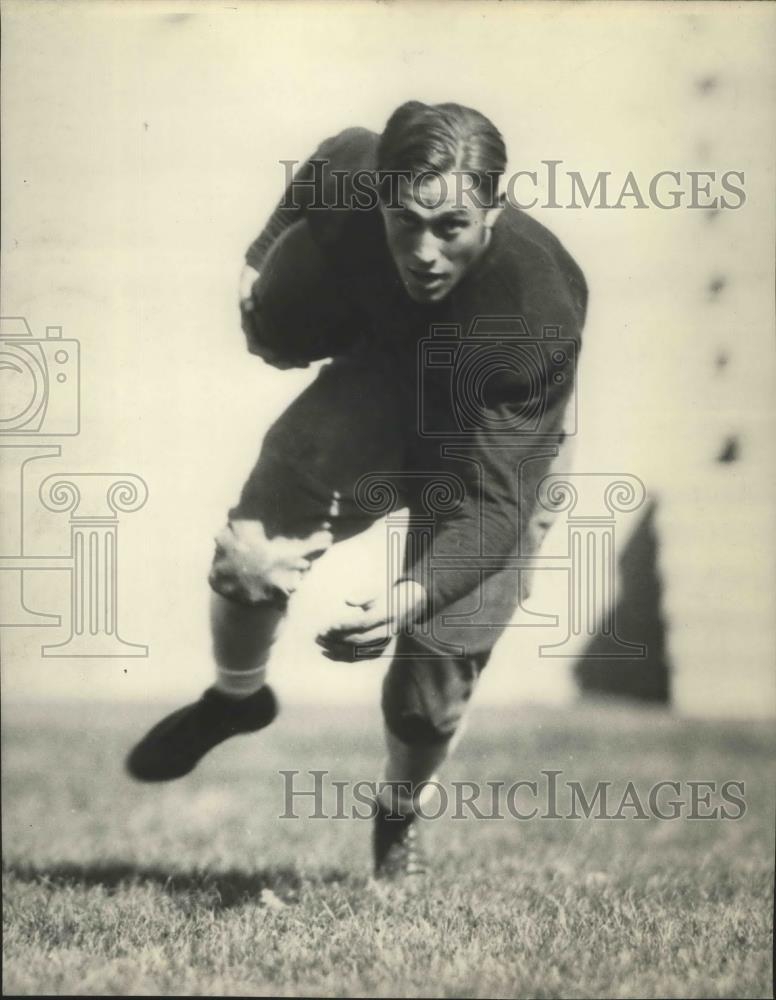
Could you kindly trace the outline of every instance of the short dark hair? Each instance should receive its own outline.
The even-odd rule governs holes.
[[[413,178],[425,173],[439,173],[458,172],[472,176],[482,205],[495,203],[498,187],[498,180],[506,169],[507,153],[503,137],[493,123],[479,111],[454,103],[427,105],[417,101],[409,101],[397,108],[390,117],[379,141],[377,157],[378,173],[382,175],[407,173]]]

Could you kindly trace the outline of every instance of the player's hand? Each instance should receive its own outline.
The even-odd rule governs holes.
[[[323,649],[323,655],[332,660],[348,662],[379,657],[394,637],[407,625],[417,620],[425,612],[427,605],[426,591],[419,583],[412,581],[401,581],[392,587],[389,602],[387,594],[369,597],[351,597],[345,601],[345,608],[338,620],[317,636],[316,641]]]
[[[255,283],[260,275],[258,271],[249,264],[245,264],[240,275],[239,284],[239,299],[241,306],[245,303],[252,302],[252,290]]]

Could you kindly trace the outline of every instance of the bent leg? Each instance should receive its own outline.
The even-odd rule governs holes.
[[[216,539],[216,551],[209,578],[212,590],[210,614],[213,651],[217,672],[216,688],[224,694],[236,698],[246,698],[262,688],[266,679],[266,665],[290,598],[312,565],[331,545],[333,536],[328,526],[305,538],[287,537],[281,533],[269,539],[261,520],[233,519]],[[299,533],[297,528],[289,526],[287,531]],[[287,475],[284,484],[293,489]],[[283,481],[278,474],[274,481]]]
[[[440,766],[456,746],[462,734],[466,712],[479,676],[489,657],[489,650],[464,656],[438,655],[413,636],[402,635],[397,642],[396,652],[384,679],[382,703],[386,735],[387,756],[383,776],[387,785],[385,806],[405,813],[424,801],[424,797],[416,798],[418,786],[433,779]]]
[[[376,515],[359,507],[355,500],[358,481],[370,473],[401,469],[404,445],[395,415],[396,403],[382,371],[343,359],[324,368],[316,379],[274,423],[265,437],[259,458],[242,489],[239,502],[230,512],[227,527],[219,534],[209,584],[216,593],[210,610],[219,689],[237,698],[253,692],[264,683],[267,659],[289,601],[313,563],[335,542],[366,530]]]

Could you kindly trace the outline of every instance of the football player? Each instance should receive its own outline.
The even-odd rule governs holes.
[[[210,575],[215,684],[196,702],[161,720],[129,754],[128,769],[138,780],[161,781],[188,774],[207,751],[231,735],[258,731],[272,722],[279,708],[266,677],[267,660],[289,602],[316,558],[387,513],[386,497],[410,512],[405,557],[383,592],[363,596],[355,579],[338,616],[317,638],[324,655],[337,661],[379,657],[396,638],[383,686],[386,759],[373,819],[374,874],[396,878],[424,871],[418,816],[424,791],[453,746],[473,690],[496,642],[528,591],[529,572],[515,567],[513,557],[535,555],[552,516],[538,501],[537,485],[561,457],[588,292],[581,270],[555,237],[528,215],[505,201],[503,180],[507,156],[502,135],[487,116],[457,104],[426,105],[412,100],[393,112],[382,135],[353,128],[325,141],[297,172],[263,231],[248,249],[241,284],[242,323],[249,349],[280,369],[331,357],[311,384],[273,425],[218,541]]]

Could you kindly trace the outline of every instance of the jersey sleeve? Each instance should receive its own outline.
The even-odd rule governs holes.
[[[513,349],[523,352],[523,362],[511,363],[503,340],[484,338],[479,365],[491,374],[485,380],[479,400],[479,424],[464,442],[454,443],[454,451],[469,454],[468,472],[463,475],[466,494],[457,509],[436,522],[430,551],[415,552],[401,578],[421,583],[426,590],[433,616],[469,594],[501,568],[499,559],[521,553],[528,540],[528,525],[537,504],[536,488],[563,440],[568,407],[575,389],[576,371],[587,304],[587,287],[582,272],[558,242],[520,254],[524,266],[506,271],[520,287],[520,299],[496,287],[487,290],[495,312],[521,314],[528,336]],[[514,432],[492,432],[497,428],[515,428]],[[442,572],[433,567],[438,556],[437,566],[449,565]]]
[[[509,456],[494,444],[492,448],[480,448],[470,475],[465,475],[466,492],[458,508],[438,523],[430,539],[412,544],[413,559],[409,561],[400,579],[417,582],[424,587],[428,600],[428,614],[433,617],[479,588],[484,580],[500,569],[499,558],[513,556],[519,549],[521,512],[516,491],[515,455]]]

